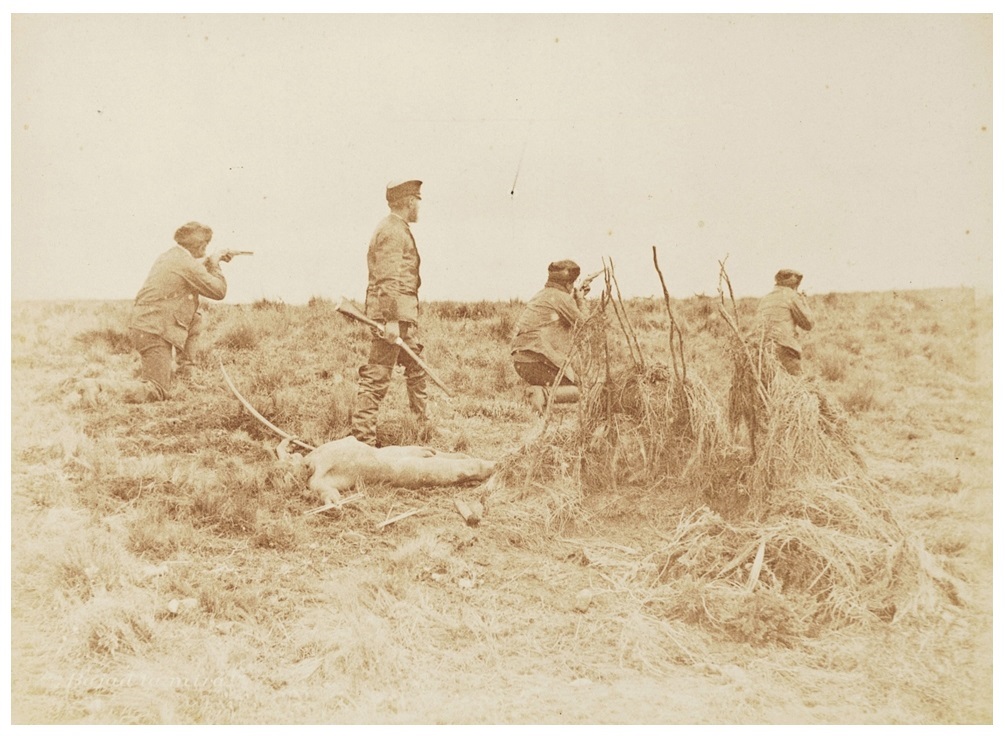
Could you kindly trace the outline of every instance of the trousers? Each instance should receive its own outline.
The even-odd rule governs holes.
[[[358,369],[359,378],[356,402],[352,418],[352,435],[360,441],[372,446],[376,445],[377,423],[380,405],[387,393],[395,364],[403,366],[410,410],[421,422],[427,422],[427,383],[426,372],[400,347],[387,341],[375,332],[371,344],[367,362]],[[424,346],[417,341],[418,333],[416,324],[402,321],[400,328],[402,342],[420,357]]]

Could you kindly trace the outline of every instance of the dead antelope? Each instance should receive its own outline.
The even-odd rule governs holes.
[[[495,463],[459,453],[448,453],[421,446],[394,446],[374,448],[349,436],[319,446],[305,455],[288,450],[292,439],[286,437],[277,448],[277,455],[287,463],[302,464],[310,474],[309,489],[318,494],[324,505],[336,505],[341,498],[342,493],[354,488],[359,484],[383,484],[410,489],[467,484],[488,479],[495,470]]]

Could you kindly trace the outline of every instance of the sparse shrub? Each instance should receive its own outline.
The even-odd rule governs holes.
[[[130,354],[134,349],[128,332],[112,328],[104,328],[85,331],[76,335],[74,340],[87,348],[98,348],[113,354]]]
[[[194,524],[201,527],[212,527],[220,532],[238,534],[255,530],[257,521],[257,501],[253,493],[243,486],[225,487],[218,483],[209,483],[192,492],[188,500],[188,515]]]
[[[962,346],[954,344],[947,338],[939,338],[926,342],[922,348],[922,354],[938,369],[950,372],[973,376],[973,368],[976,363],[976,354],[972,345]]]
[[[63,591],[85,602],[97,595],[112,591],[121,590],[127,579],[127,558],[119,542],[112,538],[100,535],[89,529],[80,539],[70,544],[62,553],[57,563],[58,571],[57,578]]]
[[[841,351],[832,349],[819,349],[813,362],[818,369],[820,375],[826,380],[830,382],[836,382],[843,381],[847,374],[849,364],[848,355]]]
[[[432,429],[419,421],[413,414],[406,412],[382,417],[377,429],[377,446],[400,446],[423,445],[428,443]]]
[[[286,307],[285,303],[281,300],[271,300],[267,298],[260,298],[252,303],[252,310],[264,310],[283,311]]]
[[[848,353],[856,356],[861,355],[863,348],[863,342],[860,336],[849,333],[842,333],[838,339],[837,344],[839,347]]]
[[[139,654],[153,641],[155,628],[152,618],[145,613],[116,604],[104,603],[99,607],[92,608],[83,629],[87,646],[92,653],[102,657],[110,657]]]
[[[216,346],[232,350],[248,350],[256,348],[260,344],[261,337],[253,323],[241,321],[224,329],[216,340]]]
[[[842,405],[850,412],[854,413],[871,411],[879,407],[875,384],[869,381],[858,379],[854,384],[839,395]]]
[[[516,322],[517,318],[511,310],[503,310],[494,321],[490,323],[489,336],[496,341],[507,344],[512,340],[515,332]]]
[[[302,526],[295,523],[289,515],[284,515],[278,518],[270,519],[264,522],[259,522],[257,529],[251,541],[256,547],[283,551],[296,549],[300,542],[303,530]]]
[[[65,474],[57,470],[46,470],[24,476],[19,482],[19,491],[25,494],[30,500],[32,505],[41,508],[49,508],[64,505],[75,496],[71,482],[67,478]]]
[[[200,582],[198,590],[198,603],[201,610],[205,615],[221,620],[231,620],[238,621],[250,618],[254,620],[262,605],[262,595],[259,587],[249,586],[245,583],[208,581]]]
[[[165,559],[179,551],[191,548],[196,542],[197,534],[190,523],[175,520],[165,515],[162,510],[153,507],[137,518],[130,525],[127,543],[129,550],[148,559],[155,560]]]
[[[501,309],[501,303],[489,301],[467,302],[445,301],[434,301],[425,306],[426,313],[444,320],[455,321],[466,320],[481,321],[493,318],[499,314]]]

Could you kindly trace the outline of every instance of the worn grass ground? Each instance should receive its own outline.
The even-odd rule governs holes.
[[[896,520],[917,535],[938,565],[966,584],[955,601],[942,597],[920,613],[890,621],[879,617],[840,627],[793,627],[798,603],[782,589],[764,586],[745,593],[741,566],[736,583],[705,581],[677,558],[672,577],[661,576],[675,533],[707,519],[695,495],[639,485],[584,493],[562,484],[562,468],[473,490],[434,489],[418,492],[372,487],[341,511],[304,518],[318,502],[270,453],[276,442],[230,395],[214,362],[222,360],[245,395],[272,421],[314,445],[346,435],[366,335],[320,299],[303,306],[263,303],[210,307],[210,357],[194,379],[166,403],[129,407],[78,394],[72,378],[128,376],[138,364],[124,340],[124,303],[24,303],[12,309],[12,715],[15,723],[990,723],[992,719],[992,528],[991,305],[963,289],[895,294],[836,294],[812,298],[820,321],[806,343],[810,372],[847,411],[871,476]],[[506,357],[506,343],[520,305],[440,303],[429,306],[424,326],[427,355],[457,394],[452,404],[436,396],[437,448],[508,460],[539,431]],[[711,297],[674,303],[685,330],[688,363],[725,410],[730,377],[727,330]],[[670,353],[663,302],[635,300],[625,307],[647,354]],[[415,440],[397,378],[383,416],[382,439],[389,444]],[[457,496],[484,497],[488,511],[479,527],[467,527],[453,508]],[[574,410],[555,417],[558,432],[574,427]],[[415,514],[382,528],[382,522],[413,509]],[[740,301],[740,318],[750,317],[753,301]]]

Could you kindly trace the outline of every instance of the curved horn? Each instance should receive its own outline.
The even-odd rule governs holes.
[[[222,360],[219,360],[220,368],[226,382],[231,391],[235,396],[248,411],[267,428],[281,437],[309,451],[313,451],[314,447],[300,441],[290,434],[282,430],[270,422],[253,407],[240,393],[235,386],[225,369]]]

